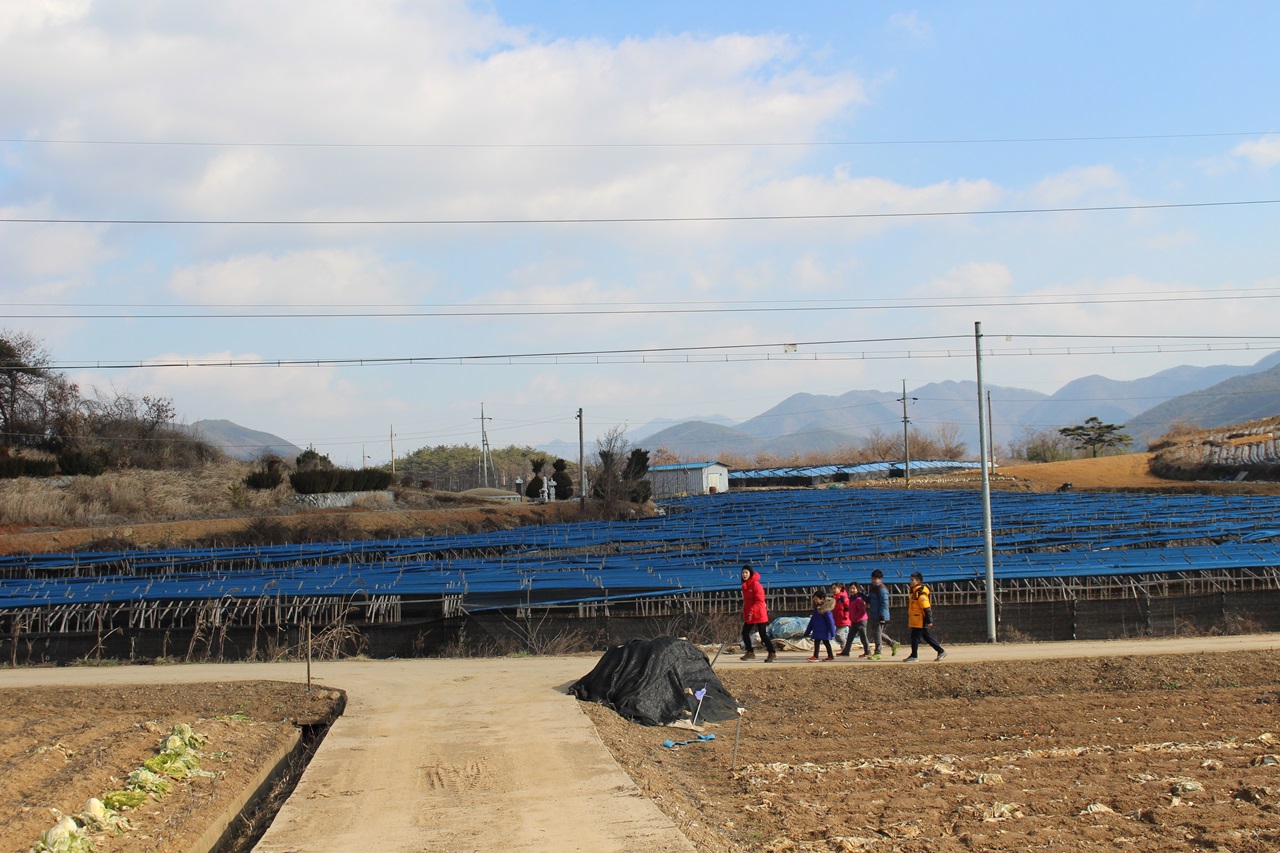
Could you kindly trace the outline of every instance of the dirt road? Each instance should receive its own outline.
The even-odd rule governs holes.
[[[483,851],[498,849],[522,851],[693,851],[695,847],[616,764],[576,700],[565,694],[568,685],[594,667],[596,656],[571,657],[321,662],[313,665],[313,682],[348,691],[347,712],[333,727],[287,803],[255,850],[265,853],[322,853],[357,849]],[[254,679],[305,681],[305,664],[287,663],[98,668],[21,669],[0,672],[0,685],[9,688],[51,685],[175,684]],[[1212,651],[1280,649],[1280,634],[1250,636],[1043,644],[954,646],[949,661],[1013,660]],[[715,668],[736,669],[754,665],[722,654]],[[802,653],[787,653],[782,662],[806,667]],[[901,665],[888,659],[862,667]],[[657,742],[668,736],[667,730],[652,730]]]

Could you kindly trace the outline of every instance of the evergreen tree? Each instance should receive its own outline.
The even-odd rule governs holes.
[[[1089,449],[1093,458],[1097,457],[1100,449],[1107,449],[1129,445],[1133,442],[1130,436],[1120,432],[1125,425],[1106,424],[1096,417],[1090,417],[1083,424],[1059,429],[1059,433],[1070,440],[1080,449]]]

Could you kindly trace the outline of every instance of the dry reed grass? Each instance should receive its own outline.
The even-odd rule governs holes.
[[[54,478],[43,479],[27,478],[0,480],[0,523],[36,526],[87,526],[169,520],[182,520],[272,514],[282,511],[291,493],[287,485],[263,492],[244,487],[243,479],[252,466],[233,460],[223,460],[190,470],[151,471],[147,470],[112,471],[97,477]]]

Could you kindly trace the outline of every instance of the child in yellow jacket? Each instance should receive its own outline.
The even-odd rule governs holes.
[[[924,584],[921,572],[915,572],[910,577],[908,599],[908,622],[911,633],[911,654],[903,662],[914,662],[918,660],[918,648],[921,638],[937,652],[936,660],[941,662],[946,656],[946,652],[933,636],[930,629],[933,623],[929,588]]]

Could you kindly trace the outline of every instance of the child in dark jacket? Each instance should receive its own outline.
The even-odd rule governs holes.
[[[814,609],[805,632],[805,637],[811,637],[814,643],[813,654],[808,660],[813,663],[819,660],[819,643],[826,647],[826,661],[835,661],[831,641],[836,635],[836,627],[833,615],[834,601],[828,598],[825,590],[819,590],[813,593],[813,601]]]

